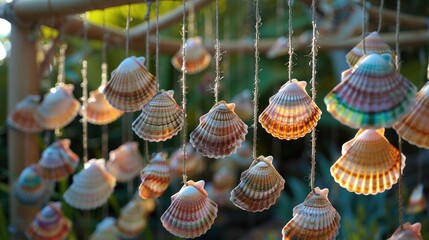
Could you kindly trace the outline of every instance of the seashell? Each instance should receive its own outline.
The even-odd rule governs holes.
[[[146,199],[152,198],[156,198],[163,194],[163,193],[167,188],[169,184],[170,180],[170,171],[169,166],[165,159],[166,155],[159,152],[141,172],[141,183],[139,189],[139,194],[141,198]]]
[[[225,206],[232,205],[230,201],[229,201],[231,189],[219,189],[216,187],[215,187],[213,183],[209,182],[206,186],[206,190],[208,194],[208,197],[218,204],[218,206]]]
[[[173,137],[182,129],[184,122],[183,110],[178,105],[173,97],[174,92],[173,90],[167,91],[162,90],[158,94],[143,107],[141,113],[138,117],[132,124],[132,128],[136,135],[145,140],[152,142],[157,142],[164,141]]]
[[[109,153],[109,160],[107,163],[107,171],[115,177],[118,182],[126,182],[131,180],[137,176],[143,167],[143,159],[138,149],[138,142],[126,142],[118,148],[114,150]]]
[[[423,240],[423,239],[420,232],[421,230],[421,223],[418,222],[412,225],[408,222],[398,227],[394,233],[388,240]]]
[[[349,191],[357,194],[372,195],[382,192],[391,188],[398,180],[400,174],[403,170],[405,166],[405,156],[399,152],[396,148],[389,143],[387,139],[375,130],[371,129],[367,129],[356,136],[354,141],[343,154],[334,164],[330,169],[331,174],[336,182]],[[401,163],[401,170],[399,169]]]
[[[126,205],[121,210],[120,215],[117,220],[115,224],[119,232],[119,235],[124,238],[131,238],[136,237],[142,233],[147,224],[146,215],[143,201],[136,201],[132,200]]]
[[[74,86],[71,84],[59,84],[55,87],[50,89],[50,92],[46,94],[42,102],[36,109],[34,116],[36,120],[43,128],[51,130],[63,127],[67,125],[75,118],[79,111],[81,105],[80,105],[79,101],[74,98],[73,94]]]
[[[96,90],[92,91],[91,90],[86,109],[87,113],[87,118],[88,122],[97,125],[105,125],[113,122],[123,115],[123,111],[119,110],[115,108],[111,105],[109,103],[102,92],[105,86],[101,86]]]
[[[415,98],[416,90],[415,86],[397,72],[391,60],[391,55],[386,55],[371,54],[361,59],[353,68],[347,70],[342,73],[342,82],[338,85],[326,96],[324,100],[327,106],[327,110],[341,123],[353,128],[374,128],[390,127],[397,121],[402,118],[411,107]]]
[[[393,127],[400,136],[408,142],[419,147],[429,149],[429,125],[427,124],[428,120],[429,112],[428,110],[429,106],[429,84],[426,84],[417,94],[414,104],[405,116],[405,117],[400,120],[393,125]]]
[[[269,106],[259,115],[259,121],[264,129],[273,136],[282,139],[290,140],[299,138],[304,136],[315,128],[321,116],[321,111],[306,92],[305,90],[306,82],[294,79],[284,84],[281,88],[269,101]]]
[[[199,73],[207,68],[211,61],[211,56],[208,52],[204,47],[202,43],[201,37],[195,37],[186,39],[186,62],[185,66],[186,70],[186,73],[191,74]],[[182,53],[183,49],[183,45],[180,50],[172,57],[171,62],[174,67],[179,71],[182,71],[183,57]]]
[[[132,112],[140,110],[156,94],[157,90],[156,78],[145,68],[144,64],[145,58],[132,56],[124,59],[116,69],[112,72],[112,76],[103,90],[106,99],[114,108],[128,112]]]
[[[421,183],[417,185],[412,192],[408,202],[407,213],[414,214],[420,213],[426,209],[426,201],[423,190],[423,183],[422,185]]]
[[[205,182],[201,180],[195,183],[194,181],[190,180],[182,187],[180,191],[171,197],[171,204],[161,217],[161,221],[165,229],[175,236],[185,238],[194,238],[200,236],[208,231],[217,216],[218,207],[216,203],[209,199],[207,193],[204,189]]]
[[[288,38],[284,36],[279,36],[274,43],[269,49],[266,55],[268,59],[274,59],[274,58],[288,54],[289,43],[288,42]]]
[[[206,166],[206,162],[204,161],[203,157],[199,152],[195,151],[191,144],[187,143],[185,149],[186,147],[186,157],[187,155],[186,164],[186,170],[188,176],[194,176],[199,174],[203,172]],[[182,176],[184,156],[183,153],[183,148],[180,148],[173,152],[170,158],[170,169],[172,174],[176,176]]]
[[[326,188],[322,190],[317,187],[305,198],[304,202],[294,207],[293,212],[293,217],[285,226],[282,231],[283,240],[294,239],[313,239],[334,240],[339,233],[340,223],[341,217],[331,204],[328,198],[328,194],[329,190]]]
[[[230,158],[233,162],[241,168],[245,168],[251,164],[253,160],[252,157],[252,150],[251,145],[248,141],[244,141],[234,154],[231,155]]]
[[[342,145],[342,148],[341,155],[345,155],[350,148],[353,144],[357,137],[367,129],[359,129],[354,138],[348,141]],[[380,134],[378,135],[384,136],[385,132],[385,129],[383,128],[379,128],[381,129],[375,129],[376,132]]]
[[[38,213],[36,217],[26,229],[25,234],[29,239],[36,240],[59,240],[66,239],[69,234],[71,230],[72,225],[71,221],[64,216],[62,211],[60,202],[51,202],[46,206]]]
[[[395,54],[388,44],[386,44],[382,38],[380,36],[378,32],[370,32],[365,38],[365,50],[366,54],[390,54],[392,58],[392,60],[395,56]],[[360,42],[346,55],[346,59],[349,66],[352,67],[358,62],[360,58],[364,56],[363,44],[363,40]]]
[[[247,125],[234,113],[235,104],[231,103],[227,103],[224,101],[220,101],[211,108],[211,110],[200,118],[200,122],[196,129],[190,134],[190,142],[194,148],[204,156],[212,158],[222,158],[230,155],[236,151],[244,140],[247,133]]]
[[[217,189],[221,190],[225,190],[225,189],[230,191],[233,188],[237,181],[235,171],[229,167],[228,166],[224,166],[220,168],[213,174],[213,184]]]
[[[43,180],[36,166],[34,164],[23,169],[17,181],[13,187],[13,192],[17,200],[23,204],[32,205],[37,205],[42,203],[49,199],[52,190],[48,183]]]
[[[250,120],[253,116],[253,111],[252,96],[251,92],[247,89],[245,90],[244,90],[233,98],[232,100],[235,105],[235,112],[239,118],[243,120],[244,121]]]
[[[34,119],[34,114],[38,105],[40,101],[40,96],[36,95],[29,95],[19,102],[17,104],[13,112],[10,113],[7,119],[7,124],[17,130],[27,133],[37,133],[43,130],[40,124]]]
[[[105,169],[105,159],[91,159],[84,165],[84,169],[75,175],[73,177],[73,183],[65,192],[63,196],[66,202],[71,206],[77,209],[86,210],[94,209],[104,204],[108,199],[112,193],[116,184],[116,180],[114,176],[108,173]]]
[[[57,141],[53,143],[44,150],[41,158],[37,165],[41,177],[46,180],[58,180],[67,177],[72,174],[75,170],[79,162],[79,158],[70,148],[70,143],[71,143],[69,139],[63,139]]]
[[[104,218],[101,222],[97,224],[96,229],[91,235],[89,239],[92,240],[120,240],[119,236],[118,235],[118,230],[115,225],[116,219],[112,217],[106,217],[108,218]]]
[[[282,190],[283,190],[285,181],[272,164],[272,156],[265,157],[261,156],[254,160],[248,170],[244,171],[241,175],[239,185],[231,191],[231,196],[230,200],[239,208],[250,212],[260,212],[270,208],[280,196]]]

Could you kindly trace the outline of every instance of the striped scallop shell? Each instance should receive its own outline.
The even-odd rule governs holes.
[[[168,164],[165,159],[165,154],[159,152],[141,172],[141,183],[139,189],[139,193],[140,197],[144,199],[155,198],[161,196],[168,186],[170,181],[170,169]]]
[[[36,95],[29,95],[19,102],[17,104],[13,112],[10,113],[7,119],[8,125],[16,129],[26,133],[37,133],[43,130],[40,124],[34,119],[34,114],[38,105],[40,101],[40,96]]]
[[[297,239],[306,240],[315,239],[334,240],[339,233],[340,223],[341,217],[331,204],[327,196],[329,191],[327,188],[322,190],[317,187],[307,197],[304,202],[294,207],[293,212],[293,217],[285,226],[282,231],[283,240],[293,240]]]
[[[51,88],[50,92],[46,94],[41,104],[37,108],[34,117],[36,120],[43,128],[51,130],[58,128],[61,128],[67,125],[75,118],[79,111],[81,105],[80,105],[79,101],[74,98],[73,94],[74,86],[71,84],[60,84],[55,87]]]
[[[186,62],[185,66],[186,70],[186,73],[191,74],[199,73],[207,68],[211,61],[211,56],[207,50],[204,47],[202,43],[201,37],[195,37],[186,39]],[[180,50],[172,57],[171,62],[174,67],[179,71],[182,71],[183,57],[182,53],[183,49],[183,45]]]
[[[70,232],[72,227],[71,221],[64,216],[62,211],[60,202],[52,202],[47,205],[38,213],[36,217],[26,229],[25,233],[28,238],[34,240],[59,240],[66,239]]]
[[[267,58],[271,59],[288,54],[288,50],[289,46],[288,42],[288,38],[284,36],[279,36],[274,43],[269,49],[266,55],[267,57]]]
[[[118,230],[120,236],[124,238],[132,238],[136,237],[142,233],[147,224],[146,214],[143,202],[138,200],[136,201],[132,200],[122,208],[119,216],[115,224]]]
[[[374,128],[390,127],[397,121],[402,118],[411,107],[414,102],[416,91],[416,87],[396,71],[395,67],[391,61],[391,55],[386,55],[371,54],[363,58],[352,68],[347,70],[342,73],[342,82],[335,87],[324,99],[327,106],[327,110],[341,123],[353,128]]]
[[[57,141],[53,143],[44,150],[41,158],[37,165],[39,171],[42,178],[46,180],[58,180],[67,177],[72,174],[75,170],[79,162],[79,156],[74,153],[70,148],[70,143],[71,143],[69,139],[63,139]]]
[[[235,105],[235,110],[234,110],[237,115],[241,119],[244,121],[250,120],[253,116],[253,112],[252,95],[250,91],[251,90],[245,89],[240,93],[233,98],[232,100]]]
[[[74,208],[82,210],[87,210],[94,209],[103,205],[108,199],[112,193],[116,184],[116,180],[115,177],[108,173],[105,169],[105,159],[90,159],[85,165],[83,170],[73,176],[73,182],[65,192],[63,196],[66,202]]]
[[[313,130],[321,116],[321,111],[311,98],[305,91],[306,83],[305,81],[298,81],[294,79],[284,84],[281,88],[269,101],[269,106],[259,115],[259,121],[264,129],[276,138],[289,140],[296,139],[304,136]]]
[[[114,108],[128,112],[132,112],[140,110],[156,94],[157,90],[156,78],[144,67],[144,57],[137,57],[133,56],[124,59],[116,69],[112,73],[111,79],[108,82],[103,90],[103,94],[105,95],[106,99]]]
[[[419,147],[429,149],[429,126],[428,122],[429,110],[429,84],[427,84],[417,93],[416,100],[410,111],[406,115],[406,116],[394,124],[393,127],[400,136],[408,142]]]
[[[423,240],[423,239],[420,232],[421,230],[421,223],[418,222],[414,224],[411,224],[408,222],[398,227],[394,233],[388,240]]]
[[[365,39],[365,50],[366,54],[390,54],[392,58],[392,60],[395,56],[395,54],[388,44],[386,44],[382,38],[380,36],[378,32],[372,32],[366,36]],[[349,66],[352,67],[359,61],[359,59],[365,55],[364,53],[363,44],[363,40],[357,44],[346,56],[346,59]]]
[[[97,125],[105,125],[113,122],[123,115],[123,111],[119,110],[115,108],[111,105],[109,103],[102,92],[105,86],[100,86],[98,89],[90,92],[90,96],[88,99],[87,108],[86,106],[87,116],[88,122]]]
[[[220,101],[211,108],[211,110],[200,118],[200,122],[196,129],[190,134],[190,142],[194,148],[195,148],[204,156],[212,158],[222,158],[233,154],[245,139],[245,135],[247,134],[247,125],[234,113],[235,104],[231,103],[227,103],[224,101]]]
[[[126,182],[131,180],[137,176],[143,167],[143,159],[138,149],[138,142],[126,142],[118,148],[114,150],[109,153],[109,160],[106,165],[107,165],[107,171],[115,177],[118,182]]]
[[[162,90],[158,94],[143,107],[141,113],[138,117],[132,124],[132,128],[136,135],[145,140],[152,142],[157,142],[164,141],[173,137],[182,129],[184,122],[184,118],[183,111],[173,98],[174,90],[166,91]]]
[[[277,172],[272,163],[272,155],[267,157],[261,156],[254,160],[248,170],[244,171],[241,175],[239,185],[231,191],[231,196],[230,200],[238,207],[246,211],[253,212],[260,212],[270,208],[280,196],[282,190],[283,190],[285,181],[281,175]]]
[[[101,222],[97,224],[96,229],[91,235],[89,239],[92,240],[120,240],[118,231],[117,227],[115,225],[116,220],[112,217],[106,217],[108,218],[104,218]]]
[[[199,174],[203,172],[206,167],[206,161],[204,161],[204,158],[199,152],[195,151],[191,144],[187,142],[186,147],[186,157],[187,155],[186,164],[186,171],[188,176],[194,176]],[[172,154],[169,162],[171,173],[176,176],[182,176],[183,172],[183,160],[184,162],[183,148],[180,148],[175,151]]]
[[[194,181],[190,180],[182,187],[180,191],[171,197],[171,204],[161,217],[161,221],[164,227],[172,234],[178,237],[187,238],[194,238],[200,236],[208,231],[217,216],[218,207],[216,203],[209,199],[207,193],[204,189],[205,182],[201,180],[195,183]]]
[[[406,213],[415,214],[420,213],[426,209],[427,203],[423,191],[424,187],[422,183],[421,183],[417,185],[412,192],[408,202],[408,206],[406,210],[408,212]]]
[[[49,199],[50,195],[52,191],[51,187],[48,183],[43,180],[36,166],[34,164],[23,169],[17,181],[13,187],[13,193],[17,200],[23,204],[32,205],[37,205],[42,203]]]
[[[356,136],[354,141],[340,158],[335,162],[330,171],[336,182],[349,191],[357,194],[372,195],[382,192],[391,188],[398,180],[400,173],[399,167],[401,163],[401,173],[405,166],[405,156],[400,154],[398,150],[388,142],[386,138],[375,130],[371,129],[367,129]]]

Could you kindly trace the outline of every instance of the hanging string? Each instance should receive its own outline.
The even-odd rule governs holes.
[[[261,19],[259,5],[259,0],[255,0],[255,14],[256,18],[255,29],[255,45],[254,43],[255,51],[255,70],[254,85],[253,108],[253,137],[252,156],[254,160],[257,159],[257,129],[258,109],[258,102],[259,80],[259,59],[260,61],[259,52],[259,43],[260,37],[259,28],[261,24]]]
[[[364,56],[366,53],[366,41],[365,37],[366,33],[366,0],[363,0],[362,5],[363,16],[362,25],[362,42]]]
[[[291,80],[291,76],[293,63],[293,56],[292,39],[293,32],[292,19],[292,12],[293,0],[288,0],[288,15],[289,13],[288,25],[289,29],[288,34],[288,52],[289,56],[288,69],[288,80]]]
[[[157,88],[159,91],[160,73],[160,62],[159,57],[160,59],[159,48],[159,4],[159,0],[156,0],[156,74],[157,84]]]
[[[149,43],[150,31],[149,32],[150,26],[150,16],[152,3],[150,0],[146,0],[147,11],[145,17],[146,22],[147,20],[146,42],[146,67],[149,72],[150,70],[150,60],[149,62],[150,56],[150,47]],[[144,141],[144,148],[145,158],[148,163],[150,161],[149,156],[149,145],[148,141]]]
[[[103,9],[103,20],[102,18],[103,24],[102,28],[103,30],[103,38],[102,55],[101,76],[101,87],[102,85],[103,89],[107,82],[108,69],[107,60],[107,40],[106,25],[106,21],[105,12]],[[108,125],[103,125],[102,128],[102,154],[103,158],[107,160],[108,158]]]
[[[214,86],[214,91],[215,103],[219,102],[218,101],[219,93],[219,84],[221,79],[220,72],[220,63],[221,59],[220,46],[219,27],[219,0],[216,0],[215,21],[215,49],[216,69],[216,76]]]
[[[57,81],[56,85],[60,85],[64,83],[65,81],[65,55],[67,48],[67,44],[65,43],[61,43],[59,49],[58,68],[58,72]]]
[[[81,75],[82,73],[82,81],[81,85],[82,89],[82,99],[81,97],[82,105],[82,131],[83,137],[82,135],[83,143],[83,161],[85,164],[88,160],[88,146],[87,139],[88,141],[87,126],[87,101],[88,97],[87,80],[87,66],[88,46],[88,42],[87,31],[88,25],[86,17],[86,13],[82,15],[83,21],[84,36],[83,37],[83,50],[84,52],[83,57]]]
[[[277,30],[277,35],[279,35],[283,34],[283,29],[284,11],[284,0],[277,0],[277,9],[276,13],[277,17],[277,26],[276,24]]]
[[[129,28],[131,27],[129,27],[131,19],[131,7],[129,3],[128,5],[128,9],[126,23],[126,30],[125,28],[126,34],[126,40],[125,53],[126,57],[129,57]]]
[[[186,148],[187,128],[187,122],[186,120],[187,116],[186,111],[187,113],[186,84],[186,29],[186,0],[182,0],[183,4],[183,8],[182,29],[182,46],[183,44],[182,53],[182,67],[181,69],[182,75],[180,80],[182,92],[182,103],[183,115],[184,123],[182,131],[182,140],[183,160],[183,170],[182,177],[183,183],[184,185],[187,181],[187,170],[186,166],[187,158]]]
[[[192,5],[190,9],[188,20],[188,31],[189,37],[195,37],[197,33],[195,18],[195,12],[194,5]]]
[[[383,16],[384,0],[380,0],[379,13],[379,19],[377,32],[380,32],[382,27]]]
[[[133,134],[132,133],[131,128],[127,127],[130,125],[128,123],[132,121],[131,119],[132,117],[132,113],[125,113],[123,117],[121,122],[122,126],[121,132],[122,134],[122,141],[123,143],[133,138]],[[131,19],[131,6],[132,5],[128,4],[128,8],[126,22],[125,33],[126,31],[125,42],[125,55],[127,59],[129,56],[129,27]]]

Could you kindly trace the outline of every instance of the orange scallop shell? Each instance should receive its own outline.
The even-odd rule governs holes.
[[[137,176],[143,167],[143,159],[139,151],[138,146],[138,142],[126,142],[116,149],[111,151],[109,154],[109,160],[107,163],[107,171],[115,177],[118,182],[126,182],[131,180]]]
[[[159,152],[141,172],[141,179],[142,181],[139,188],[139,193],[142,199],[156,198],[163,194],[163,193],[167,188],[169,184],[170,180],[170,169],[168,164],[165,159],[166,155]]]
[[[202,44],[201,37],[195,37],[191,38],[188,38],[186,42],[186,73],[191,74],[199,73],[200,72],[207,68],[211,61],[211,56]],[[183,45],[180,50],[172,57],[171,62],[174,67],[179,71],[182,71],[183,57],[182,53],[183,49]]]
[[[88,122],[97,125],[105,125],[113,122],[123,115],[123,111],[119,110],[115,108],[111,105],[109,103],[102,92],[105,86],[101,86],[95,90],[90,92],[90,98],[89,96],[86,109],[87,113],[87,118]]]
[[[40,96],[36,95],[29,95],[19,102],[17,104],[14,110],[9,115],[7,119],[8,125],[16,129],[26,133],[37,133],[43,130],[40,124],[34,119],[34,114],[38,105],[40,101]]]
[[[394,233],[388,240],[423,240],[423,239],[420,232],[421,230],[421,223],[418,222],[414,224],[410,224],[409,221],[401,226],[397,228],[397,229]]]

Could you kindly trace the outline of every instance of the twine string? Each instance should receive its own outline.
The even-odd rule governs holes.
[[[59,61],[58,68],[57,85],[63,84],[65,81],[65,55],[67,48],[67,44],[65,43],[61,43],[59,49],[59,56],[58,63]]]
[[[129,27],[131,19],[131,11],[130,13],[131,9],[130,3],[129,5],[128,3],[128,9],[126,23],[126,29],[125,27],[126,35],[125,50],[125,54],[128,59],[129,56],[129,28],[131,27]]]
[[[260,37],[259,28],[261,25],[262,20],[260,14],[259,4],[259,0],[255,0],[255,14],[256,18],[255,29],[255,42],[254,46],[255,50],[255,72],[254,83],[253,106],[253,139],[252,154],[253,160],[257,160],[257,129],[258,109],[258,102],[259,80],[259,59],[260,61],[259,52],[259,43]]]
[[[364,56],[366,53],[366,38],[365,40],[366,32],[366,10],[367,12],[366,5],[366,0],[363,0],[362,5],[363,16],[362,17],[362,43]]]
[[[149,72],[150,70],[150,60],[149,62],[150,56],[150,47],[149,43],[150,31],[149,32],[150,26],[150,17],[152,2],[148,0],[146,0],[147,11],[145,17],[146,22],[147,20],[146,42],[146,67]],[[149,149],[149,143],[148,141],[144,141],[144,151],[145,159],[148,163],[150,160],[149,154],[150,156]]]
[[[182,93],[182,104],[184,124],[182,130],[182,139],[183,161],[183,170],[182,177],[183,183],[184,185],[187,181],[187,169],[186,164],[187,160],[186,143],[187,133],[186,135],[187,129],[187,115],[186,113],[187,109],[187,105],[186,78],[186,46],[187,48],[186,41],[186,0],[182,0],[183,4],[183,8],[182,29],[182,46],[183,44],[182,53],[182,66],[181,70],[182,73],[180,81],[181,85]]]
[[[292,18],[292,12],[293,0],[288,0],[288,29],[288,52],[289,56],[288,69],[288,79],[290,82],[291,78],[293,63],[293,56],[292,37],[293,33]]]
[[[188,21],[188,32],[190,37],[195,37],[197,33],[197,30],[195,16],[195,10],[194,5],[192,5],[189,12]]]
[[[88,25],[86,17],[86,13],[82,15],[83,21],[84,36],[83,37],[83,48],[84,54],[82,64],[82,68],[81,72],[82,76],[82,81],[81,85],[82,89],[82,99],[81,97],[82,105],[82,126],[83,152],[83,160],[85,164],[88,160],[88,144],[87,139],[88,141],[87,125],[88,127],[87,120],[87,101],[88,97],[87,80],[87,67],[88,45],[88,38],[87,33]]]
[[[108,69],[107,60],[107,44],[106,23],[105,12],[103,9],[103,20],[102,18],[103,24],[102,28],[103,30],[103,40],[102,55],[101,76],[101,86],[105,86],[107,82]],[[108,153],[108,125],[103,125],[102,128],[102,154],[103,158],[107,160],[109,158]]]
[[[160,74],[160,70],[159,49],[159,4],[159,0],[156,0],[156,74],[157,84],[157,88],[159,91]]]
[[[220,46],[219,27],[219,0],[216,0],[215,15],[215,47],[214,45],[215,49],[216,70],[216,76],[214,84],[214,93],[215,103],[219,102],[218,101],[219,93],[219,86],[221,78],[220,71],[220,63],[221,59]]]
[[[384,1],[385,0],[380,0],[379,13],[379,20],[378,25],[377,32],[380,32],[382,27],[383,17]]]

